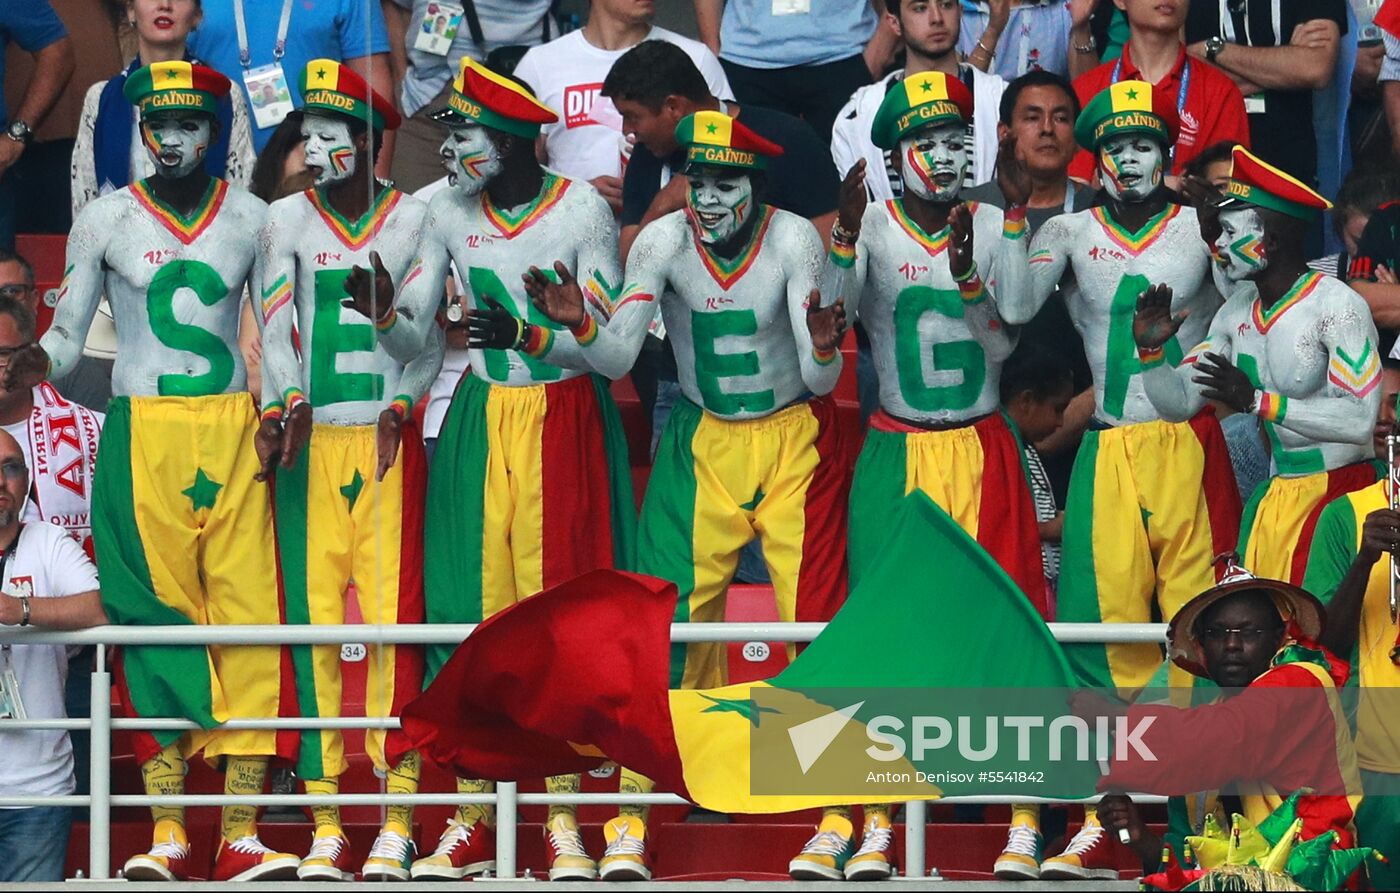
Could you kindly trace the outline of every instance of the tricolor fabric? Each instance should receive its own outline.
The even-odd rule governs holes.
[[[1233,148],[1231,173],[1218,206],[1224,209],[1244,204],[1276,211],[1306,221],[1311,221],[1324,211],[1333,207],[1330,202],[1306,184],[1280,169],[1269,164],[1240,145]]]
[[[1074,134],[1079,146],[1094,153],[1102,142],[1110,137],[1122,134],[1140,133],[1157,140],[1166,149],[1175,144],[1180,124],[1178,113],[1174,106],[1164,98],[1155,96],[1151,84],[1140,80],[1122,80],[1101,91],[1086,104],[1075,123]]]
[[[312,60],[300,74],[299,88],[305,110],[336,113],[369,123],[377,131],[397,129],[401,122],[401,117],[392,103],[374,91],[360,74],[347,66],[334,60],[323,58]]]
[[[888,150],[893,149],[903,137],[919,129],[950,123],[964,125],[971,120],[974,104],[972,94],[959,77],[950,77],[942,72],[930,71],[909,76],[888,88],[871,124],[871,140],[877,147]]]
[[[770,159],[785,154],[782,147],[758,135],[735,118],[721,111],[704,110],[688,115],[677,124],[675,135],[678,144],[685,149],[687,166],[736,168],[742,170],[762,170],[767,168]]]
[[[474,123],[527,139],[538,138],[542,125],[558,121],[557,113],[538,100],[521,84],[495,72],[468,56],[463,56],[446,107],[433,113],[432,118],[448,124]]]
[[[228,78],[216,71],[205,66],[185,61],[169,61],[154,63],[137,69],[126,78],[123,92],[128,101],[138,107],[141,118],[164,112],[199,112],[214,116],[219,113],[219,100],[228,94],[231,84]]]
[[[822,397],[795,404],[758,419],[725,421],[683,398],[678,401],[662,434],[642,507],[639,533],[638,570],[677,583],[676,623],[723,621],[726,590],[737,568],[741,549],[757,537],[772,579],[780,622],[823,621],[834,615],[846,596],[846,541],[849,486],[849,464],[832,398]],[[673,646],[670,682],[673,688],[711,688],[728,682],[724,643],[694,643]]]
[[[553,383],[518,387],[491,385],[469,374],[460,382],[442,426],[428,480],[425,527],[426,620],[431,623],[476,623],[536,593],[596,568],[630,568],[636,555],[636,519],[626,441],[618,411],[604,380],[589,375]],[[429,680],[450,656],[452,646],[430,646],[426,653]]]
[[[915,489],[929,496],[990,554],[1026,595],[1041,616],[1050,620],[1038,525],[1019,439],[1001,412],[993,413],[968,426],[938,430],[926,430],[903,424],[880,409],[872,417],[856,467],[851,492],[849,547],[852,588],[859,584],[863,571],[879,562],[879,554],[886,545],[890,511]]]
[[[1347,493],[1370,486],[1385,474],[1381,464],[1373,461],[1350,464],[1334,470],[1294,477],[1274,476],[1261,483],[1252,495],[1243,512],[1238,550],[1244,565],[1259,576],[1289,581],[1297,586],[1303,584],[1311,545],[1321,513],[1327,504]]]
[[[1066,507],[1057,619],[1062,622],[1147,622],[1170,619],[1180,607],[1215,584],[1213,557],[1232,551],[1237,544],[1241,506],[1226,443],[1212,408],[1208,407],[1187,423],[1147,422],[1086,432],[1076,457]],[[1155,644],[1076,644],[1065,649],[1083,685],[1136,689],[1147,685],[1164,660],[1161,647]],[[1172,686],[1190,686],[1184,671],[1172,668]]]
[[[461,645],[433,685],[402,714],[405,731],[426,757],[465,776],[511,780],[589,770],[604,762],[603,752],[705,808],[727,813],[765,813],[869,801],[870,787],[847,796],[801,793],[800,783],[789,793],[754,793],[764,765],[797,769],[793,746],[783,728],[813,710],[827,717],[850,702],[817,703],[814,693],[844,689],[937,688],[955,677],[960,688],[1005,690],[1072,685],[1072,671],[1048,629],[1003,571],[944,513],[920,492],[889,508],[888,547],[825,630],[781,674],[765,682],[702,690],[667,690],[669,628],[676,596],[675,586],[659,579],[612,572],[594,572],[515,606],[488,621]],[[815,764],[832,766],[870,746],[864,723],[872,715],[849,707],[847,721]],[[909,782],[898,795],[926,799],[967,789]],[[1063,794],[1093,788],[1097,764]],[[881,765],[885,770],[913,772],[908,758]],[[769,723],[778,723],[778,734],[757,737]],[[937,573],[910,573],[916,567],[937,568]],[[968,635],[971,629],[994,630],[996,634]],[[782,703],[785,715],[762,703]]]
[[[112,623],[122,625],[277,624],[281,623],[268,488],[253,478],[261,469],[252,443],[259,419],[250,394],[233,393],[200,397],[116,397],[110,402],[102,435],[93,500],[93,523],[97,562],[101,568],[103,605]],[[161,645],[123,647],[119,671],[121,698],[130,715],[144,717],[183,717],[208,728],[234,717],[277,717],[284,701],[282,649],[275,646],[211,646]],[[180,745],[187,754],[202,748],[208,760],[223,755],[269,755],[277,751],[274,731],[193,732]],[[137,734],[137,760],[141,763],[183,733]]]
[[[377,426],[316,425],[292,468],[278,468],[273,484],[275,526],[287,624],[344,624],[345,601],[351,581],[363,622],[382,626],[423,622],[422,559],[426,460],[418,428],[409,416],[402,424],[398,459],[380,482],[375,480],[378,463]],[[395,716],[422,688],[422,650],[417,646],[371,645],[367,656],[366,717]],[[341,715],[341,645],[291,645],[300,714],[310,718]],[[338,730],[303,730],[296,772],[303,779],[335,778],[347,770],[342,735]],[[401,732],[374,729],[365,731],[365,750],[378,770],[389,771],[385,739],[401,737]],[[396,753],[406,749],[400,745],[389,747]]]

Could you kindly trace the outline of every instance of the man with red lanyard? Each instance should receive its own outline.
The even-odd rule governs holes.
[[[1159,103],[1174,104],[1181,124],[1172,152],[1170,173],[1179,175],[1185,165],[1207,147],[1222,140],[1250,147],[1248,122],[1241,92],[1224,72],[1202,60],[1188,59],[1180,34],[1188,9],[1187,0],[1124,0],[1123,8],[1131,31],[1120,58],[1092,69],[1075,80],[1073,85],[1082,105],[1109,86],[1128,79],[1151,82]],[[1094,156],[1082,150],[1068,168],[1071,177],[1088,181],[1094,173]]]

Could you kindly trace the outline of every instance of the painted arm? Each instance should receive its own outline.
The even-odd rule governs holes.
[[[111,203],[89,205],[75,221],[67,242],[65,275],[60,287],[52,324],[39,343],[48,356],[50,365],[49,378],[60,380],[70,373],[80,358],[87,334],[101,299],[104,283],[103,260],[110,235],[119,229],[108,219]]]
[[[1360,300],[1349,307],[1339,308],[1328,324],[1321,327],[1320,343],[1327,351],[1327,381],[1314,396],[1291,398],[1265,391],[1257,391],[1255,412],[1262,417],[1309,439],[1325,442],[1342,442],[1363,445],[1370,444],[1379,407],[1381,366],[1375,329]]]
[[[1003,319],[1009,324],[1020,325],[1028,323],[1037,313],[1058,285],[1067,267],[1074,236],[1073,218],[1077,215],[1055,216],[1042,226],[1031,243],[1028,258],[1024,253],[1005,249],[1000,253],[997,274],[999,280],[1004,283],[1025,282],[1018,290],[1003,284],[996,291],[997,306]],[[1019,265],[1023,268],[1018,270],[1010,269]]]
[[[96,116],[103,84],[92,85],[85,97],[78,124],[72,153],[71,174],[71,199],[72,217],[76,219],[80,211],[99,195],[99,186],[97,182],[94,145]]]
[[[1164,346],[1176,334],[1186,317],[1185,313],[1171,314],[1172,292],[1167,286],[1158,285],[1150,288],[1139,298],[1133,328],[1140,363],[1143,370],[1142,380],[1145,392],[1155,409],[1168,421],[1186,421],[1201,409],[1206,402],[1201,385],[1194,380],[1197,373],[1196,363],[1207,351],[1231,358],[1230,320],[1235,314],[1221,311],[1216,314],[1204,340],[1186,355],[1178,366],[1174,367],[1166,361]]]
[[[290,409],[289,403],[303,399],[301,365],[294,344],[294,297],[297,284],[295,222],[284,220],[286,212],[274,205],[259,236],[259,261],[255,269],[255,287],[260,299],[254,302],[254,313],[262,333],[262,404],[264,414]]]
[[[991,298],[994,292],[1024,289],[1024,281],[1028,276],[1025,258],[1026,229],[1024,207],[1010,219],[1003,218],[996,244],[982,249],[982,265],[973,260],[963,277],[957,274],[963,263],[959,258],[966,253],[974,256],[978,253],[972,243],[972,237],[979,220],[964,206],[956,210],[951,218],[952,232],[950,263],[962,302],[964,321],[970,333],[993,362],[1005,361],[1015,347],[1015,340],[1002,321],[996,305]],[[999,281],[997,272],[1003,269],[1012,271],[1011,281]],[[991,227],[983,223],[980,238],[988,242]],[[1014,252],[1009,263],[1003,260],[1002,255],[1008,251]],[[1019,246],[1020,256],[1014,254]]]
[[[838,344],[845,328],[845,314],[832,321],[824,311],[821,294],[818,289],[818,274],[823,248],[816,231],[804,221],[792,227],[795,235],[794,250],[787,260],[791,266],[786,272],[787,303],[803,380],[809,390],[819,396],[829,394],[836,385],[843,364]],[[820,347],[814,343],[814,335],[831,344]]]
[[[411,413],[413,407],[428,391],[438,376],[443,362],[445,347],[445,336],[441,327],[434,325],[429,331],[424,348],[416,358],[406,365],[400,378],[397,398],[406,398],[408,412]]]
[[[436,313],[443,300],[443,283],[450,274],[450,260],[444,241],[438,237],[433,213],[429,211],[429,220],[421,232],[419,255],[401,284],[390,312],[375,323],[380,345],[398,362],[406,366],[413,362],[423,351],[432,331],[437,329]]]

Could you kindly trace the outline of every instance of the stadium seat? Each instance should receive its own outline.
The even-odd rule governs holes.
[[[65,267],[66,236],[46,234],[18,234],[16,238],[16,252],[30,263],[34,270],[36,288],[40,297],[36,317],[38,335],[42,335],[51,323],[57,291],[62,281]]]

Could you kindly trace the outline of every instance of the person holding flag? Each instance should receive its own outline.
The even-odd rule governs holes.
[[[1308,269],[1303,244],[1309,226],[1331,205],[1313,189],[1237,146],[1223,198],[1201,213],[1203,237],[1209,241],[1223,286],[1234,292],[1203,338],[1175,367],[1167,362],[1163,347],[1182,325],[1182,313],[1172,314],[1172,289],[1156,284],[1140,298],[1133,325],[1145,393],[1164,418],[1178,421],[1190,418],[1214,399],[1239,412],[1257,415],[1269,440],[1274,475],[1257,488],[1244,512],[1239,549],[1247,565],[1270,577],[1301,584],[1318,518],[1329,501],[1376,482],[1381,470],[1372,456],[1372,434],[1380,400],[1381,363],[1375,327],[1364,299],[1341,281]]]
[[[625,285],[602,326],[587,311],[584,293],[570,276],[556,282],[532,270],[529,287],[536,307],[557,324],[570,326],[585,358],[598,371],[616,379],[632,367],[660,300],[661,315],[676,350],[683,399],[667,421],[641,514],[637,569],[678,584],[677,622],[721,620],[725,594],[743,548],[758,537],[774,583],[781,620],[827,620],[845,598],[846,510],[849,465],[830,397],[842,365],[838,347],[846,322],[840,302],[824,307],[817,289],[822,243],[807,220],[762,203],[762,173],[782,150],[721,111],[699,111],[680,120],[675,136],[686,152],[687,206],[646,226],[631,249]],[[628,808],[604,828],[609,847],[599,867],[602,879],[648,879],[645,808]],[[672,650],[671,682],[686,690],[725,684],[726,669],[722,643],[679,645]],[[650,791],[651,780],[624,772],[624,790]]]
[[[216,111],[231,82],[211,69],[180,60],[147,65],[128,76],[123,93],[139,109],[141,136],[157,173],[91,202],[77,217],[68,239],[66,268],[52,325],[38,344],[17,351],[6,369],[6,390],[32,386],[47,375],[59,381],[74,368],[104,292],[117,320],[118,350],[93,492],[93,533],[105,611],[114,624],[280,624],[268,488],[261,482],[253,438],[258,422],[237,340],[242,295],[255,267],[258,232],[266,215],[266,204],[204,171],[204,158],[217,136]],[[118,679],[121,699],[134,716],[187,717],[208,730],[229,719],[280,716],[283,669],[276,646],[165,646],[124,648]],[[182,795],[187,757],[202,749],[207,761],[224,761],[226,794],[262,794],[268,761],[280,744],[272,730],[216,730],[207,732],[138,734],[135,746],[147,795]],[[286,879],[296,874],[297,856],[274,852],[258,840],[255,807],[234,805],[223,807],[214,880]],[[188,878],[190,850],[182,806],[153,806],[155,826],[151,849],[127,861],[124,875],[131,880],[176,881]]]
[[[316,59],[300,75],[306,162],[317,178],[312,188],[273,203],[261,235],[263,280],[258,312],[263,328],[263,411],[257,441],[263,476],[276,474],[274,515],[287,623],[344,623],[344,599],[352,580],[363,619],[375,625],[422,622],[422,513],[426,464],[411,410],[438,374],[443,352],[443,334],[432,326],[424,350],[408,364],[400,364],[379,345],[371,323],[376,303],[390,299],[389,279],[402,281],[415,263],[427,206],[389,186],[375,183],[372,169],[385,132],[398,126],[399,114],[359,74],[331,59]],[[371,646],[366,707],[369,716],[392,716],[422,688],[422,654],[412,646]],[[340,646],[324,645],[292,648],[302,716],[338,715],[341,703]],[[355,876],[337,805],[312,805],[316,826],[309,852],[298,867],[299,880],[350,880]],[[412,805],[393,804],[360,872],[366,880],[408,880],[412,845]],[[342,735],[336,730],[304,730],[296,771],[310,794],[335,795],[346,764]],[[416,793],[422,764],[417,752],[390,741],[402,733],[369,730],[365,747],[391,793]],[[292,316],[301,321],[294,341]]]

